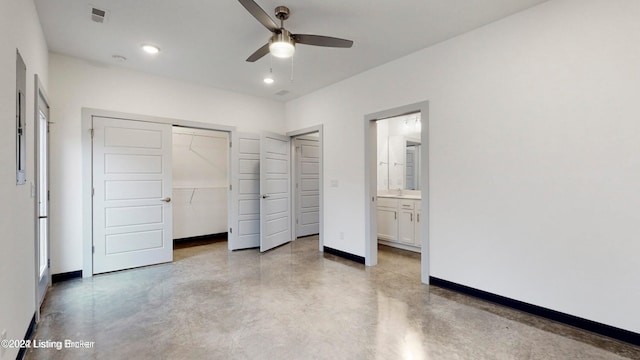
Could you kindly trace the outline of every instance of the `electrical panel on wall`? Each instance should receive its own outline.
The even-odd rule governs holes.
[[[26,182],[26,134],[25,130],[26,124],[26,96],[26,66],[19,52],[17,50],[16,73],[16,183],[23,186]]]

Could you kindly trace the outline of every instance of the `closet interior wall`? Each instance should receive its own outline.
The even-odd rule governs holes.
[[[225,132],[178,127],[173,127],[173,239],[180,239],[227,232],[228,194],[229,182],[228,177],[229,147],[229,135]]]

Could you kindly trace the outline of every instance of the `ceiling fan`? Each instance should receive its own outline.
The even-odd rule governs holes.
[[[284,28],[283,21],[289,19],[290,11],[286,6],[279,6],[275,8],[275,17],[280,20],[280,26],[256,3],[252,0],[238,0],[247,10],[252,15],[273,34],[270,38],[268,43],[257,50],[246,59],[247,62],[254,62],[261,58],[269,53],[276,57],[285,58],[291,57],[295,51],[295,44],[301,44],[326,47],[349,48],[353,45],[353,41],[349,40],[332,37],[318,35],[300,34],[293,34]]]

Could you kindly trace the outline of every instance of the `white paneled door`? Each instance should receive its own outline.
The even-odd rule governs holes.
[[[98,117],[93,117],[93,253],[93,270],[94,274],[172,261],[172,208],[171,201],[172,179],[172,125]]]
[[[311,235],[319,233],[319,198],[320,148],[318,139],[308,138],[301,139],[295,138],[296,160],[296,236],[299,237]]]
[[[261,252],[269,250],[292,240],[291,221],[291,194],[290,137],[266,132],[261,134],[260,141],[260,180],[261,208],[260,217],[261,221],[260,244]]]
[[[235,250],[259,247],[260,243],[260,134],[235,133],[232,143],[232,202],[233,216],[231,216],[230,231],[228,238],[228,250]]]

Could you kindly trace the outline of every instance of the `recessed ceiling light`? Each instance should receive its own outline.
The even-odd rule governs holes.
[[[273,84],[275,82],[274,78],[270,75],[269,75],[263,79],[264,83],[267,84]]]
[[[142,44],[142,49],[149,54],[156,54],[161,50],[156,46],[148,44],[144,44],[143,46]]]
[[[121,55],[112,55],[112,58],[117,61],[119,62],[123,62],[127,60],[127,58]]]

